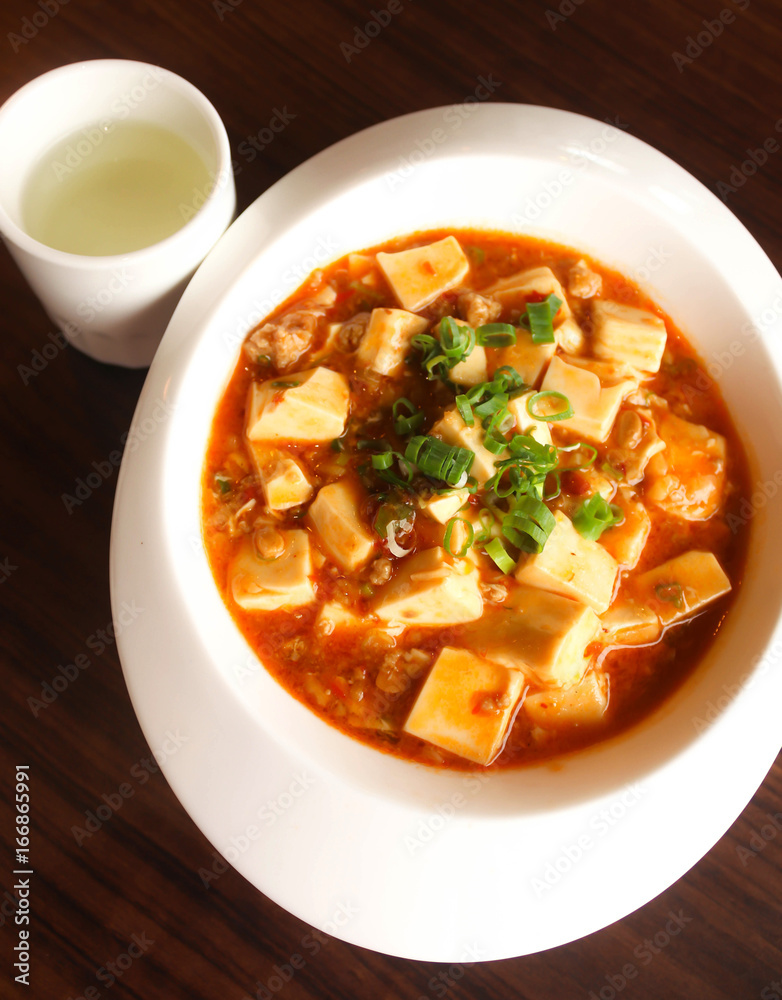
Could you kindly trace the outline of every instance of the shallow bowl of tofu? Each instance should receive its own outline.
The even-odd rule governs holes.
[[[486,104],[459,116],[440,108],[385,123],[328,149],[271,188],[235,223],[195,276],[172,320],[141,395],[118,485],[112,539],[111,587],[115,610],[134,600],[145,612],[117,638],[127,684],[144,733],[153,749],[177,730],[185,739],[163,768],[173,789],[214,848],[264,893],[310,924],[358,945],[410,958],[451,962],[521,956],[565,943],[619,919],[672,884],[718,840],[750,798],[778,753],[782,585],[776,552],[782,435],[782,283],[751,236],[717,199],[672,161],[606,123],[543,108]],[[444,549],[437,534],[460,510],[444,492],[432,492],[420,517],[430,540],[397,577],[379,580],[368,607],[381,632],[406,623],[453,622],[453,641],[442,646],[405,722],[409,736],[464,757],[470,767],[434,767],[382,752],[330,725],[282,686],[259,657],[273,619],[263,619],[248,641],[221,597],[207,557],[200,504],[213,419],[249,336],[314,272],[345,256],[410,234],[432,231],[430,246],[465,231],[515,233],[557,243],[632,278],[681,329],[728,407],[749,462],[730,531],[749,531],[748,550],[728,581],[719,563],[686,544],[687,532],[721,508],[721,436],[644,395],[627,404],[667,361],[658,316],[613,296],[592,304],[591,352],[582,352],[574,288],[595,298],[595,272],[586,263],[562,292],[540,287],[536,301],[557,294],[555,349],[506,394],[512,426],[527,434],[553,414],[562,418],[555,439],[601,447],[616,433],[624,437],[623,484],[587,470],[589,496],[600,497],[623,533],[586,545],[574,506],[555,509],[543,521],[545,548],[521,555],[500,535],[514,566],[509,605],[481,586],[460,542]],[[300,363],[284,355],[290,338],[258,342],[258,355],[276,352],[268,378],[254,376],[243,443],[272,510],[302,509],[302,525],[269,532],[230,553],[232,599],[242,611],[307,608],[318,560],[369,568],[380,543],[354,516],[361,499],[356,481],[318,479],[289,449],[292,431],[326,445],[344,435],[351,386],[315,345]],[[582,726],[608,699],[598,671],[583,664],[596,642],[644,645],[678,622],[683,604],[694,618],[731,588],[734,596],[716,639],[682,683],[635,725],[584,749],[520,767],[490,768],[527,691],[540,729],[554,711]],[[398,345],[430,334],[436,324],[398,276],[393,248],[376,255],[397,298],[370,311],[354,347],[358,363],[391,380],[400,362]],[[640,572],[636,591],[617,607],[615,585],[648,532],[633,495],[633,476],[648,477],[649,500],[681,525],[680,555]],[[494,471],[461,407],[444,407],[429,430],[455,462],[460,448],[471,452],[473,479]],[[502,698],[479,710],[493,720],[467,739],[441,711],[467,677],[470,697],[502,687]],[[447,331],[455,339],[488,324],[466,304]],[[508,269],[486,297],[511,303],[521,284]],[[524,336],[516,336],[502,363],[519,371],[531,360]],[[325,629],[354,628],[342,607],[321,608]],[[521,641],[539,657],[529,677],[517,662]],[[469,397],[472,373],[467,356],[454,376]],[[207,886],[218,870],[210,857],[199,874]],[[633,409],[658,409],[648,421]]]

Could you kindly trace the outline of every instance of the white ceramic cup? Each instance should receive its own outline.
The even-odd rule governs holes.
[[[0,229],[10,252],[51,319],[75,346],[96,360],[132,367],[148,366],[188,279],[230,223],[235,209],[235,191],[228,139],[223,124],[211,103],[190,83],[166,69],[135,61],[108,59],[76,63],[55,69],[26,84],[0,107],[0,147],[5,155],[0,160]],[[146,248],[110,256],[88,256],[58,251],[32,238],[23,228],[22,197],[31,170],[51,147],[75,133],[107,121],[145,121],[171,130],[197,150],[208,168],[210,180],[204,191],[194,190],[187,207],[194,213],[177,232]]]

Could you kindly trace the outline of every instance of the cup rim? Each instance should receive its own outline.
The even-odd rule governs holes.
[[[217,160],[212,186],[204,198],[204,202],[180,228],[163,239],[144,247],[118,254],[100,255],[78,254],[53,248],[29,235],[10,215],[0,200],[0,232],[4,239],[46,263],[78,269],[96,269],[143,263],[144,259],[167,250],[178,241],[188,238],[195,227],[201,223],[204,215],[218,200],[226,184],[230,183],[231,161],[230,145],[224,124],[213,104],[193,83],[178,74],[162,66],[137,60],[112,58],[106,59],[97,58],[68,63],[45,72],[30,80],[8,97],[0,106],[0,131],[4,114],[35,91],[54,82],[56,78],[81,72],[99,71],[115,67],[146,69],[163,75],[167,83],[189,98],[209,126],[215,141]]]

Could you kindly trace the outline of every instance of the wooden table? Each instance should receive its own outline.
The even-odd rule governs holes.
[[[32,985],[15,984],[11,958],[17,938],[7,894],[1,899],[0,997],[230,1000],[272,992],[287,997],[515,997],[539,1000],[568,997],[699,998],[734,1000],[782,997],[782,768],[778,762],[734,826],[685,877],[639,911],[590,937],[537,956],[456,968],[393,959],[328,939],[297,971],[289,967],[310,929],[266,899],[231,868],[206,891],[197,870],[212,863],[212,848],[179,805],[151,758],[128,699],[110,627],[108,579],[109,532],[117,468],[111,467],[88,500],[68,513],[60,497],[121,444],[145,374],[100,365],[71,348],[56,348],[50,323],[5,251],[0,256],[2,303],[2,539],[0,570],[4,631],[0,832],[3,893],[12,888],[15,764],[28,764],[32,807]],[[130,0],[111,4],[94,0],[5,0],[0,17],[0,102],[28,80],[62,63],[97,57],[127,57],[162,64],[189,79],[212,99],[227,126],[235,159],[240,210],[292,168],[323,148],[368,125],[416,109],[461,102],[475,90],[479,75],[497,82],[492,99],[548,105],[611,120],[671,156],[712,189],[719,190],[778,266],[782,263],[782,153],[774,152],[754,169],[748,159],[770,137],[782,140],[779,58],[782,47],[782,9],[776,0],[658,0],[622,5],[605,0],[511,1],[377,0],[382,30],[370,4],[233,0]],[[110,820],[87,838],[71,832],[124,784],[130,791]],[[289,121],[280,132],[263,132],[281,113]]]

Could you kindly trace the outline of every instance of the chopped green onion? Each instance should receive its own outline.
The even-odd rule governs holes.
[[[474,543],[479,544],[489,539],[491,535],[491,530],[496,522],[495,518],[491,511],[483,507],[478,514],[478,518],[481,528],[478,534],[474,538]]]
[[[330,446],[333,451],[338,452],[343,452],[344,448],[343,442],[338,438],[332,440]]]
[[[223,474],[219,473],[215,475],[215,481],[221,494],[225,494],[231,491],[232,487],[232,483],[231,479]]]
[[[658,584],[655,588],[655,594],[661,600],[673,604],[679,611],[684,607],[683,592],[681,585],[676,582]]]
[[[485,259],[485,251],[479,247],[467,247],[467,252],[475,261],[475,263],[479,265],[483,263]]]
[[[475,457],[474,453],[468,449],[446,444],[437,438],[426,436],[414,436],[408,443],[403,457],[417,466],[423,474],[444,481],[455,488],[464,485]]]
[[[300,386],[302,382],[296,381],[272,381],[271,386],[277,388],[287,388]]]
[[[457,409],[464,422],[467,426],[474,426],[474,420],[472,408],[469,399],[467,395],[462,394],[455,397],[455,401]]]
[[[602,463],[601,468],[602,471],[611,478],[620,481],[624,478],[622,471],[613,466],[607,460]]]
[[[396,502],[382,503],[377,512],[373,521],[373,528],[381,537],[386,538],[389,524],[396,522],[405,522],[415,513],[414,508],[408,504]]]
[[[584,442],[579,442],[572,445],[557,448],[560,453],[581,452],[585,452],[587,456],[577,464],[570,466],[563,467],[560,471],[585,471],[592,467],[597,457],[598,452],[595,447]]]
[[[535,393],[527,402],[527,411],[534,419],[549,422],[564,420],[572,417],[574,412],[568,399],[564,394],[553,390]],[[560,403],[560,409],[548,414],[541,413],[539,408],[543,404],[556,401]]]
[[[554,343],[555,339],[553,328],[553,321],[563,301],[552,293],[543,302],[535,303],[527,303],[525,313],[521,319],[521,323],[530,329],[533,343],[537,344]]]
[[[463,518],[453,517],[447,522],[443,545],[444,548],[448,554],[457,558],[463,558],[472,545],[475,537],[473,526]],[[453,552],[451,548],[451,539],[456,522],[462,522],[467,528],[468,534],[463,546],[458,552]]]
[[[604,531],[623,521],[623,512],[618,506],[610,504],[598,493],[583,502],[579,509],[574,514],[572,520],[575,527],[584,538],[594,541],[598,540]]]
[[[257,364],[267,365],[271,365],[271,356],[264,354],[258,354],[255,359]]]
[[[535,497],[527,495],[520,497],[510,512],[503,517],[501,529],[504,536],[521,551],[537,553],[542,550],[556,524],[555,518],[543,502]]]
[[[367,582],[363,582],[360,587],[360,595],[365,598],[371,598],[374,594],[374,588]]]
[[[515,568],[515,563],[504,547],[499,538],[493,538],[484,546],[484,550],[492,559],[500,570],[504,573],[508,574],[512,573]]]
[[[392,413],[395,432],[402,437],[418,429],[423,422],[424,416],[423,411],[418,411],[410,400],[404,397],[394,402],[392,409]],[[407,415],[402,414],[398,411],[400,407],[404,407],[408,411]]]
[[[476,328],[476,340],[479,345],[494,348],[498,348],[515,345],[517,336],[515,327],[511,324],[505,323],[489,323]]]
[[[379,470],[385,470],[391,467],[394,461],[395,453],[391,451],[371,455],[371,464],[374,469]]]

